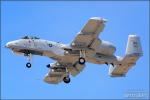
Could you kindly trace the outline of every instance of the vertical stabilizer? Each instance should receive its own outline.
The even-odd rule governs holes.
[[[142,54],[142,49],[140,41],[140,37],[136,35],[130,35],[129,34],[128,39],[126,50],[126,55],[137,55],[142,56],[143,52]]]

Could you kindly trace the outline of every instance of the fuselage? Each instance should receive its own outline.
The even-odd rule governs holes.
[[[33,55],[37,55],[46,56],[52,58],[52,59],[62,61],[62,62],[67,60],[68,62],[77,60],[79,58],[80,54],[79,50],[73,50],[70,45],[68,45],[56,42],[40,39],[32,39],[28,38],[30,39],[21,39],[9,42],[6,45],[6,47],[10,48],[13,52],[17,54],[24,55],[31,53]],[[114,53],[116,49],[115,48],[112,44],[106,41],[102,41],[100,45],[94,51],[92,50],[88,50],[86,53],[86,57],[87,61],[95,63],[104,63],[104,61],[99,61],[99,59],[95,59],[95,56],[98,55],[113,56]],[[66,50],[67,49],[69,50]]]

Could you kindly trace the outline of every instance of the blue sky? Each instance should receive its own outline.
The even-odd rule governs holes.
[[[96,1],[70,1],[72,2],[64,1],[60,2],[60,1],[29,2],[25,1],[20,2],[14,1],[13,2],[3,1],[1,5],[1,98],[4,99],[46,99],[88,99],[108,99],[113,98],[124,99],[127,91],[141,91],[149,93],[149,27],[149,9],[148,1],[143,2],[141,1],[137,2],[125,1],[127,2],[116,1],[102,2]],[[140,58],[136,65],[128,72],[126,77],[120,78],[113,78],[109,77],[108,72],[109,67],[105,65],[99,65],[88,63],[86,63],[86,68],[76,77],[71,77],[71,83],[69,84],[61,83],[57,85],[51,85],[43,82],[43,78],[48,71],[46,64],[54,62],[54,61],[46,57],[34,56],[32,65],[34,66],[30,69],[26,69],[25,65],[27,61],[26,57],[20,56],[15,55],[9,50],[3,47],[9,41],[15,40],[27,35],[37,36],[44,39],[66,43],[70,43],[73,39],[90,17],[95,17],[93,16],[102,17],[108,19],[108,21],[104,30],[100,35],[99,38],[112,42],[117,48],[116,55],[124,56],[125,52],[126,45],[127,39],[129,34],[136,34],[140,36],[144,54],[143,58]],[[147,96],[143,97],[147,99]]]

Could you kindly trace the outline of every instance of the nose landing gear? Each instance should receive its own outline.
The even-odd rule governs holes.
[[[32,54],[30,52],[29,54],[25,54],[26,57],[27,55],[28,63],[27,61],[26,66],[27,68],[31,68],[32,64],[31,66],[31,62]]]
[[[27,64],[26,62],[26,67],[28,68],[32,68],[30,67],[32,66],[30,62],[28,62]]]

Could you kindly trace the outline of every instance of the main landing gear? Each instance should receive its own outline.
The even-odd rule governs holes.
[[[68,77],[64,77],[63,79],[64,83],[70,83],[70,80],[71,82],[69,75]]]
[[[81,65],[85,64],[86,60],[85,59],[85,51],[83,50],[80,51],[80,56],[78,61],[80,65],[81,63]]]
[[[86,61],[85,58],[85,51],[83,50],[80,51],[80,56],[78,60],[79,64],[84,65]],[[69,72],[66,67],[66,75],[63,79],[63,82],[68,84],[68,82],[69,84],[71,80],[69,76]],[[50,65],[47,65],[48,68]]]
[[[64,83],[70,83],[71,80],[69,76],[69,72],[66,66],[66,75],[63,79]]]
[[[85,58],[81,57],[79,59],[79,64],[81,64],[81,65],[85,64]]]

